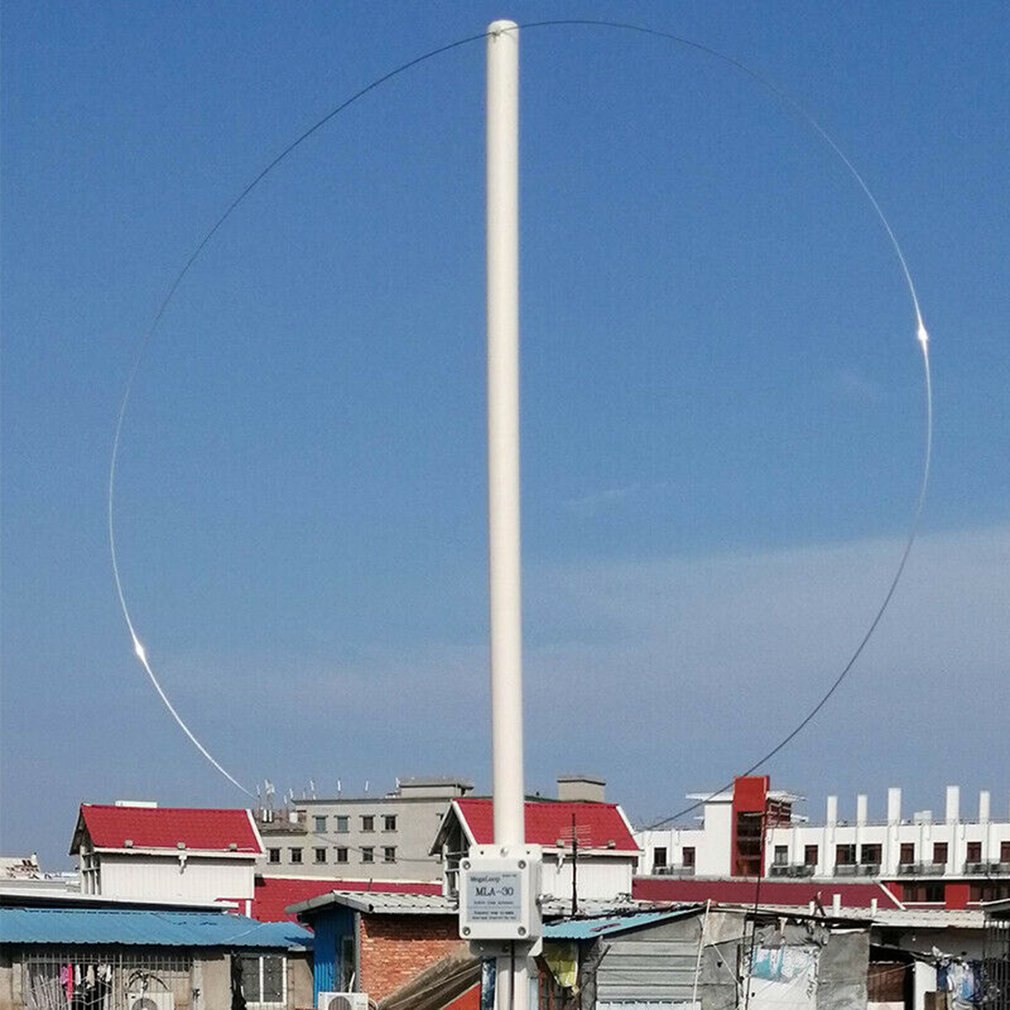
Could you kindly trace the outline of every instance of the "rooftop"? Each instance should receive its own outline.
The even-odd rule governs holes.
[[[301,915],[336,906],[348,907],[356,911],[375,914],[418,915],[432,915],[436,914],[457,916],[458,912],[456,902],[440,894],[385,893],[342,890],[333,890],[289,907],[288,912]]]
[[[580,849],[637,854],[640,850],[632,835],[630,827],[617,804],[580,801],[527,801],[524,806],[526,842],[549,849],[572,844],[573,824]],[[475,845],[493,844],[493,800],[481,798],[462,798],[453,801],[452,807],[457,811],[466,833]],[[439,850],[442,832],[442,828],[431,850],[433,854]]]
[[[225,852],[249,855],[261,855],[264,849],[249,811],[242,809],[162,808],[137,806],[82,804],[70,849],[71,855],[79,852],[86,833],[96,850],[191,850]]]
[[[337,891],[342,892],[441,895],[442,887],[440,883],[384,880],[350,880],[298,877],[257,877],[252,909],[254,917],[261,921],[294,921],[295,916],[287,911],[289,907],[303,903],[311,899]]]
[[[294,923],[265,923],[220,911],[182,911],[112,908],[0,907],[0,942],[15,944],[90,945],[119,944],[133,946],[211,947],[248,948],[302,948],[311,944],[311,933]]]
[[[641,928],[670,920],[696,914],[703,906],[696,903],[662,909],[582,918],[566,918],[561,921],[545,924],[543,934],[545,940],[583,940],[610,935]]]

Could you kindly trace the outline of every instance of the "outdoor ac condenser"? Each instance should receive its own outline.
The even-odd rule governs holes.
[[[127,1010],[174,1010],[174,994],[170,992],[132,992],[127,994]]]
[[[317,1010],[368,1010],[369,1006],[368,994],[360,992],[327,992],[319,992],[317,1004]]]

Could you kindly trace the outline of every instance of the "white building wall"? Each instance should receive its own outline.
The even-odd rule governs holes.
[[[580,855],[577,868],[577,892],[579,899],[611,900],[620,895],[631,894],[636,857],[592,857],[584,858]],[[572,862],[570,857],[563,860],[560,867],[554,854],[546,852],[542,868],[542,893],[563,900],[569,898],[572,892]]]
[[[224,898],[251,899],[254,895],[254,863],[252,859],[246,860],[188,856],[183,862],[177,856],[103,855],[101,863],[101,892],[102,896],[158,900],[180,899],[213,901]]]
[[[854,821],[839,816],[837,796],[827,796],[824,823],[814,824],[798,821],[769,830],[766,840],[766,873],[772,873],[776,848],[786,846],[788,866],[802,867],[807,846],[818,846],[814,877],[863,876],[859,871],[839,871],[836,859],[838,845],[854,845],[856,863],[859,867],[865,845],[880,845],[880,877],[901,877],[901,847],[908,844],[914,845],[913,863],[933,865],[935,844],[946,843],[948,853],[942,869],[946,876],[965,875],[969,844],[980,844],[980,863],[997,864],[999,876],[1010,875],[1010,863],[1001,860],[1004,846],[1010,844],[1010,820],[994,821],[990,818],[990,795],[984,790],[979,796],[977,814],[964,814],[958,787],[948,787],[943,819],[935,820],[930,810],[902,815],[900,788],[888,790],[886,820],[874,821],[869,815],[868,797],[858,796]],[[676,873],[683,862],[683,848],[695,848],[695,875],[702,877],[723,877],[731,875],[732,803],[723,799],[705,804],[703,826],[638,832],[635,836],[643,851],[637,872],[647,874],[654,872],[656,848],[666,848],[667,863]]]

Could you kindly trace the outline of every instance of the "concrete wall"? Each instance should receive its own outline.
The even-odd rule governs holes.
[[[250,899],[254,896],[254,860],[188,856],[182,861],[176,856],[137,855],[102,855],[100,875],[102,896],[144,899],[171,899],[216,900],[221,898]]]
[[[16,1005],[15,1000],[15,973],[12,963],[12,948],[5,947],[0,950],[0,1010],[15,1010]],[[17,988],[18,997],[20,994],[20,984]]]
[[[452,797],[448,796],[378,796],[373,799],[303,800],[297,804],[298,825],[290,825],[281,820],[259,825],[264,845],[268,852],[267,861],[259,866],[260,872],[355,879],[414,880],[434,881],[441,878],[440,858],[427,854]],[[383,830],[384,815],[396,815],[396,831]],[[374,817],[374,831],[362,831],[362,816]],[[384,862],[385,847],[396,847],[396,862]],[[365,847],[373,848],[373,862],[365,862],[360,850]],[[339,832],[337,817],[348,817],[348,831]],[[302,849],[302,863],[292,862],[291,850]],[[337,862],[337,849],[347,849],[347,862]],[[279,849],[279,861],[270,862],[269,849]],[[325,819],[324,831],[316,832],[316,820],[319,816]],[[317,862],[315,849],[325,849],[325,860]]]
[[[631,893],[634,869],[638,857],[633,854],[623,857],[595,854],[584,856],[580,853],[578,861],[576,882],[578,898],[586,900],[591,899],[610,900],[620,895],[627,895]],[[542,893],[567,901],[572,894],[572,858],[564,859],[559,867],[556,853],[552,853],[548,850],[544,854],[542,870]]]
[[[867,931],[837,931],[830,934],[827,944],[821,950],[818,966],[817,997],[816,1002],[817,1010],[853,1010],[867,1006],[867,976],[869,957],[869,935]]]
[[[231,958],[227,952],[216,950],[195,951],[188,980],[184,979],[180,985],[172,985],[177,1010],[224,1010],[231,1006]],[[6,944],[0,955],[0,1010],[22,1010],[26,1006],[22,985],[22,949]],[[313,1006],[312,972],[309,953],[296,952],[287,954],[287,995],[286,1010]],[[165,956],[165,948],[150,948],[152,963]],[[76,948],[80,960],[89,960],[85,948]],[[92,959],[101,960],[103,955],[95,954]]]

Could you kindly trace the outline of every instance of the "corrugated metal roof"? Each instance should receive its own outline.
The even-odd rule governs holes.
[[[350,891],[374,893],[409,893],[431,895],[441,895],[442,885],[436,882],[422,882],[379,880],[358,881],[320,878],[257,876],[252,910],[253,916],[260,921],[279,921],[293,917],[285,910],[291,906],[334,891]]]
[[[618,916],[606,916],[582,919],[569,919],[544,925],[544,940],[586,940],[641,928],[669,920],[693,915],[698,913],[702,906],[696,905],[689,905],[684,907],[662,911],[644,912]]]
[[[340,891],[334,890],[291,906],[288,911],[296,914],[316,911],[337,905],[363,912],[380,914],[456,915],[458,911],[456,904],[442,895]]]
[[[76,908],[1,908],[0,913],[0,942],[16,944],[90,945],[113,944],[153,946],[284,948],[303,947],[311,944],[311,932],[293,923],[262,923],[249,918],[218,912],[184,912],[174,911]]]

